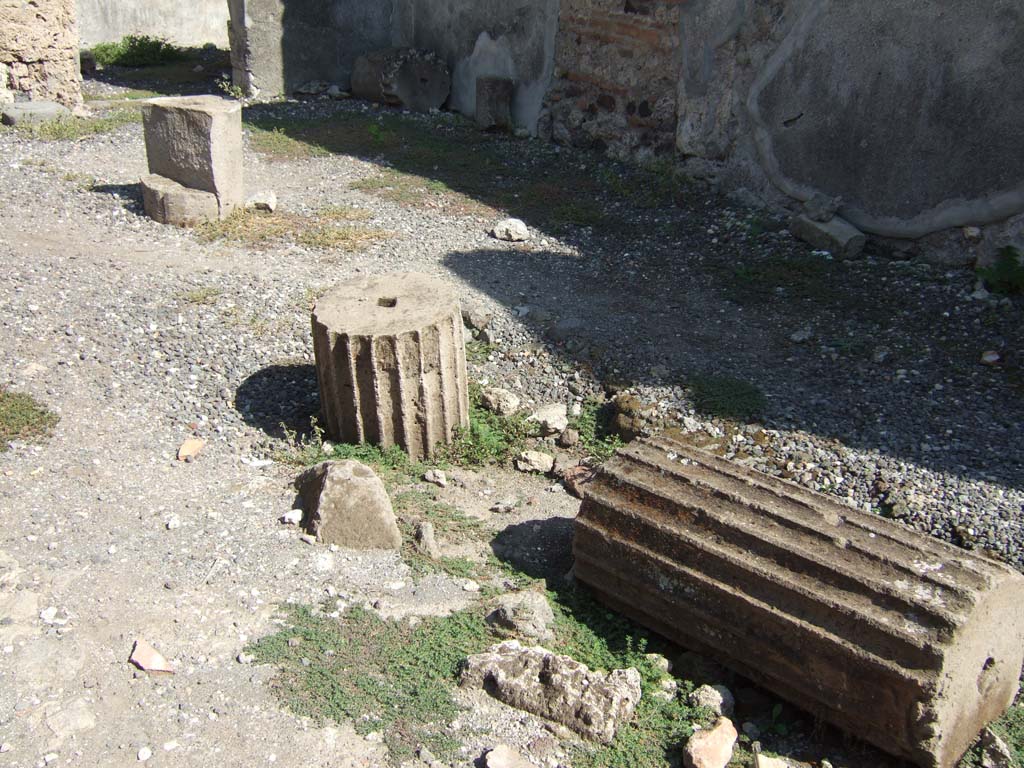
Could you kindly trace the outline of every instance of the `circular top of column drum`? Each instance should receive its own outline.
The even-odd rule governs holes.
[[[396,273],[385,275],[364,277],[338,285],[318,300],[313,312],[313,321],[334,331],[340,331],[350,335],[367,336],[395,335],[435,325],[451,314],[458,305],[458,298],[453,289],[439,278],[419,273]]]

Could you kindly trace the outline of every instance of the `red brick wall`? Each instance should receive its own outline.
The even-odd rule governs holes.
[[[677,88],[681,69],[680,48],[680,7],[685,0],[563,0],[557,41],[555,78],[547,100],[551,118],[551,132],[556,141],[611,149],[614,154],[631,155],[671,152],[675,140]]]

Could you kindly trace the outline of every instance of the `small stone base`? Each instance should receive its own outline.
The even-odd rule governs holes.
[[[54,120],[71,117],[72,113],[67,107],[52,101],[34,101],[30,102],[13,103],[3,108],[2,119],[3,124],[12,126],[40,124]]]
[[[221,210],[215,194],[185,187],[174,181],[155,174],[151,174],[141,178],[144,208],[146,215],[160,223],[183,227],[190,227],[220,218]]]
[[[855,227],[839,217],[834,217],[827,221],[816,221],[805,215],[799,215],[791,221],[790,230],[793,235],[816,248],[828,251],[838,258],[855,258],[860,255],[866,243],[866,236]]]
[[[512,129],[512,103],[514,92],[514,84],[511,79],[498,77],[479,77],[476,82],[476,106],[475,117],[477,126],[482,130],[494,128],[508,130]]]

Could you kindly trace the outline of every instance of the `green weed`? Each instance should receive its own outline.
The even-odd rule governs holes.
[[[26,394],[10,392],[6,387],[0,387],[0,452],[5,451],[10,441],[29,439],[44,436],[57,424],[58,417]]]
[[[133,34],[124,37],[118,42],[101,43],[93,47],[92,53],[97,64],[104,66],[115,66],[135,68],[147,67],[179,61],[187,57],[187,52],[164,39],[146,35]]]
[[[998,253],[995,263],[987,268],[979,268],[976,273],[989,287],[994,293],[1008,295],[1024,293],[1024,257],[1019,250],[1010,246],[1001,249]]]
[[[443,458],[454,464],[465,466],[481,466],[489,464],[506,463],[523,450],[528,439],[537,436],[537,426],[521,415],[500,416],[483,408],[480,401],[480,388],[476,385],[470,385],[470,424],[468,428],[458,430],[454,441],[442,451]]]
[[[612,422],[614,418],[614,406],[610,403],[603,403],[593,398],[583,403],[580,415],[571,419],[570,426],[580,434],[580,445],[587,454],[603,461],[609,458],[623,445],[623,441],[612,429]]]
[[[689,378],[688,385],[698,410],[708,415],[726,419],[747,422],[753,421],[762,416],[767,406],[767,402],[763,393],[753,384],[733,377],[709,375],[697,375]]]
[[[96,117],[83,118],[77,117],[67,117],[41,123],[19,126],[16,129],[34,138],[49,141],[76,140],[99,134],[108,133],[127,125],[141,121],[141,112],[133,108],[118,108]]]
[[[322,721],[353,722],[358,733],[380,732],[389,749],[392,766],[414,757],[417,747],[424,746],[442,760],[455,759],[460,743],[446,730],[459,711],[451,696],[460,663],[469,655],[483,651],[492,641],[481,611],[463,611],[444,618],[425,618],[413,628],[409,623],[383,620],[374,613],[355,608],[336,621],[295,606],[289,613],[290,627],[253,645],[250,651],[259,662],[277,665],[281,670],[275,687],[296,713]]]

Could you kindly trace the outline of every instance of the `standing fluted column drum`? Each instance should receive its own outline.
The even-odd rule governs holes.
[[[457,428],[469,426],[469,401],[462,319],[457,294],[440,279],[423,274],[400,273],[355,279],[334,288],[317,302],[312,314],[313,341],[324,428],[329,436],[338,442],[375,444],[384,447],[398,445],[414,459],[429,457],[438,445],[451,443]]]

